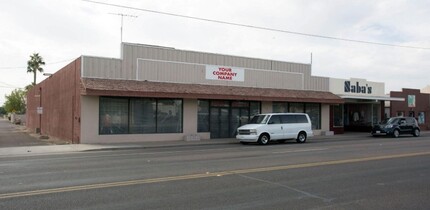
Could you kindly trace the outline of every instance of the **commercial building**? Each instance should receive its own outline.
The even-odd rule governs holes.
[[[234,137],[238,126],[245,124],[255,114],[273,112],[306,112],[311,118],[315,135],[333,132],[340,133],[355,126],[368,125],[381,119],[383,112],[383,100],[392,100],[385,96],[383,83],[374,83],[356,79],[345,80],[311,75],[311,64],[305,64],[181,50],[172,48],[137,44],[121,43],[121,59],[82,56],[31,89],[27,96],[27,126],[44,134],[72,141],[74,143],[103,143],[178,140],[189,139],[213,139]]]
[[[403,88],[402,91],[391,91],[390,94],[391,97],[404,98],[404,101],[392,101],[390,104],[390,116],[404,116],[415,117],[417,120],[421,130],[430,130],[430,119],[428,119],[430,115],[430,93],[423,93],[418,89],[409,89]]]
[[[384,109],[386,101],[404,101],[404,98],[386,96],[385,91],[385,84],[380,82],[372,82],[364,79],[352,78],[348,80],[340,79],[330,78],[330,91],[343,99],[344,99],[344,104],[332,105],[331,110],[330,130],[337,134],[349,131],[370,132],[373,125],[384,119]]]

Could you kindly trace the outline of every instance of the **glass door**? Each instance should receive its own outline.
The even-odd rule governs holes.
[[[229,130],[229,108],[215,107],[211,107],[210,114],[210,126],[211,138],[228,138],[230,137]]]
[[[248,123],[249,119],[249,109],[247,108],[232,108],[231,112],[230,121],[230,137],[235,137],[237,133],[237,128]]]
[[[209,107],[209,128],[211,138],[234,138],[236,135],[237,128],[248,123],[251,117],[255,115],[260,113],[260,102],[237,101],[217,100],[211,100]]]

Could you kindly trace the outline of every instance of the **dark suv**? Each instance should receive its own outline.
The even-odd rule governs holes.
[[[371,133],[373,136],[386,135],[390,135],[396,138],[401,134],[411,134],[416,137],[420,136],[420,129],[417,122],[415,118],[411,117],[393,117],[385,120],[379,124],[373,126]]]

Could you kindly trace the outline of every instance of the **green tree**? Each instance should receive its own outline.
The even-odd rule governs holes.
[[[18,114],[25,113],[26,108],[25,99],[26,95],[26,91],[19,89],[14,89],[11,94],[5,96],[6,100],[3,106],[6,112],[15,113],[20,113]]]
[[[26,92],[27,92],[36,85],[32,84],[28,84],[30,85],[25,86],[25,88],[24,88]]]
[[[3,108],[5,107],[0,107],[0,116],[1,116],[7,113],[5,109]]]
[[[37,71],[43,73],[43,69],[42,66],[45,65],[45,62],[44,62],[42,57],[37,53],[33,53],[30,57],[30,60],[28,60],[27,65],[27,73],[32,73],[34,74],[34,78],[33,85],[37,84],[36,83],[36,75]]]

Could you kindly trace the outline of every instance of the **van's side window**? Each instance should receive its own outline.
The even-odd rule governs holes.
[[[281,124],[280,116],[278,115],[272,115],[268,123],[269,124]]]
[[[293,115],[282,115],[282,123],[288,124],[295,123],[295,119]]]
[[[296,116],[297,123],[308,123],[308,121],[305,115],[296,115],[295,118]]]

